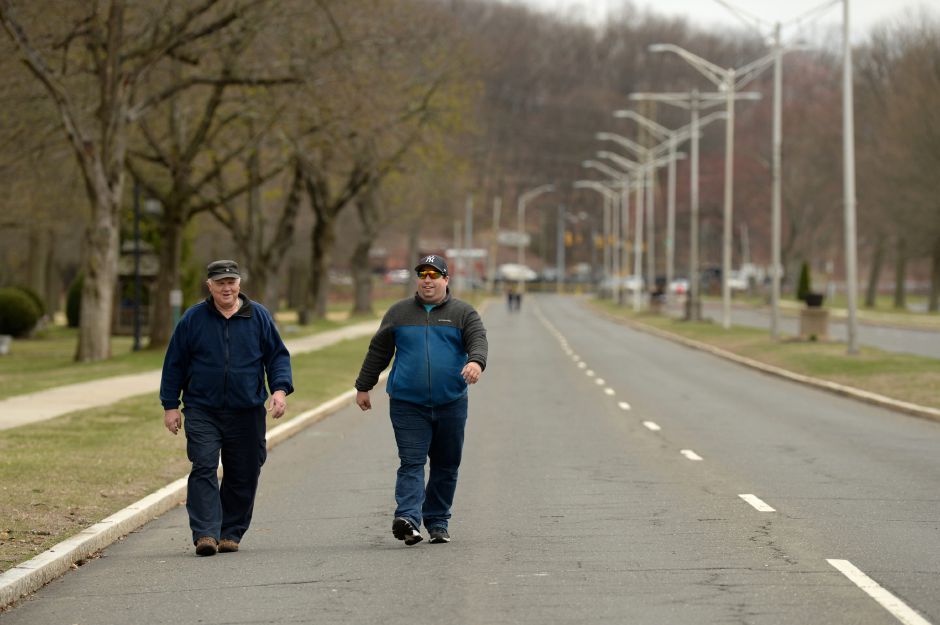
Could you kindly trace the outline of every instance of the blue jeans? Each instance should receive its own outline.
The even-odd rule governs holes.
[[[218,540],[224,538],[239,542],[250,524],[260,471],[266,459],[266,411],[264,406],[239,411],[213,411],[192,407],[184,409],[184,425],[187,442],[187,455],[193,466],[188,479],[187,508],[194,542],[198,537],[209,536]],[[223,468],[223,478],[220,486],[217,474],[220,454]]]
[[[445,405],[430,407],[394,399],[390,400],[390,414],[398,449],[400,464],[397,474],[395,495],[397,506],[394,516],[407,518],[419,527],[422,521],[427,528],[440,527],[447,528],[457,483],[458,471],[461,460],[467,414],[468,400],[466,395],[460,399]],[[424,468],[430,458],[430,471],[426,487]]]

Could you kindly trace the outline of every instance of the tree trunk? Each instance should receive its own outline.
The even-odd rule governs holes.
[[[357,210],[362,226],[350,259],[350,265],[354,287],[354,298],[352,314],[372,314],[372,276],[371,267],[368,261],[371,248],[377,233],[379,221],[379,207],[377,201],[375,188],[373,184],[362,195],[357,202]]]
[[[44,316],[54,311],[54,302],[47,300],[47,280],[49,273],[47,265],[51,257],[50,252],[52,232],[49,227],[36,223],[31,223],[28,229],[29,250],[28,249],[26,286],[44,299],[45,308],[42,312]]]
[[[183,221],[169,216],[179,214],[179,208],[167,206],[165,208],[167,217],[161,223],[161,245],[159,257],[159,272],[156,278],[153,294],[154,300],[151,309],[149,349],[164,349],[168,343],[173,330],[173,312],[170,303],[170,292],[180,286],[182,240],[184,229]]]
[[[884,234],[879,234],[875,243],[875,247],[871,263],[864,305],[868,308],[875,308],[880,274],[884,258]]]
[[[928,303],[928,312],[937,312],[940,307],[940,236],[934,242],[932,254],[932,263],[931,282]]]
[[[896,243],[895,273],[894,301],[893,305],[895,309],[904,309],[906,306],[906,290],[905,285],[906,275],[907,253],[906,242],[903,237],[898,236]]]
[[[79,338],[75,359],[81,363],[107,359],[111,356],[110,341],[112,323],[114,292],[117,275],[117,264],[119,245],[119,236],[115,209],[111,204],[110,195],[98,196],[94,211],[94,217],[86,232],[85,243],[84,281],[81,299],[81,312]]]
[[[420,252],[418,248],[420,229],[420,221],[413,221],[408,232],[408,240],[407,247],[408,253],[406,259],[406,267],[411,272],[414,263],[416,263]],[[414,281],[412,280],[403,285],[403,298],[406,298],[414,294],[416,290],[414,285]]]
[[[55,230],[50,228],[48,232],[48,238],[49,244],[47,248],[47,257],[45,265],[46,271],[45,285],[47,289],[42,294],[46,302],[47,312],[50,316],[54,316],[60,309],[62,289],[62,278],[58,270],[55,249],[56,251],[56,241]]]
[[[293,240],[296,221],[300,208],[303,191],[303,174],[299,161],[295,163],[289,191],[285,200],[282,213],[269,243],[265,242],[264,220],[266,216],[262,203],[260,159],[256,152],[249,161],[249,175],[253,181],[252,190],[248,195],[249,215],[256,216],[246,233],[236,226],[234,220],[231,229],[239,246],[247,250],[255,250],[245,259],[251,282],[249,286],[251,291],[272,314],[276,313],[279,307],[281,292],[280,269]]]
[[[311,257],[308,287],[301,324],[305,324],[312,320],[325,318],[327,311],[327,293],[329,286],[329,280],[328,271],[335,241],[335,222],[333,217],[326,214],[326,211],[318,211],[316,221],[311,232]]]

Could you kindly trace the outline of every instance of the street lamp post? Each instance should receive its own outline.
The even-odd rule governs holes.
[[[621,303],[620,278],[622,270],[623,235],[628,226],[628,201],[629,179],[624,175],[593,161],[586,161],[582,164],[586,167],[593,167],[600,165],[600,169],[612,177],[621,188],[619,195],[611,188],[607,184],[591,180],[578,180],[572,185],[577,189],[592,189],[602,194],[604,202],[605,251],[607,247],[606,242],[610,236],[607,230],[608,211],[610,206],[615,207],[613,229],[614,241],[613,252],[610,256],[610,274],[613,278],[613,287],[612,298],[617,304]],[[607,269],[605,264],[605,274]]]
[[[629,176],[634,174],[636,182],[636,194],[634,227],[635,231],[634,262],[634,275],[638,280],[642,266],[643,215],[644,207],[642,190],[647,183],[644,173],[644,165],[607,151],[600,151],[596,154],[601,158],[608,158],[614,161],[622,170],[613,170],[605,165],[606,169],[614,172],[612,178],[620,180],[622,185],[621,200],[621,216],[623,209],[629,205]],[[611,133],[596,133],[596,137],[600,140],[613,140],[635,151],[642,152],[647,150],[625,137]],[[635,288],[633,292],[633,307],[635,311],[639,311],[641,306],[641,289]],[[619,303],[619,282],[618,284],[617,300]]]
[[[690,185],[690,234],[689,291],[686,316],[686,320],[697,320],[701,319],[699,259],[699,149],[700,129],[718,119],[727,119],[726,112],[714,112],[700,119],[699,114],[702,109],[720,104],[725,102],[725,94],[715,92],[701,93],[694,89],[689,92],[667,93],[635,93],[630,95],[631,100],[643,101],[647,100],[667,103],[690,111],[690,124],[686,125],[691,142]],[[735,97],[739,99],[755,100],[760,98],[760,94],[750,92],[744,93],[738,92]]]
[[[599,132],[594,136],[599,140],[607,140],[615,142],[637,155],[643,162],[634,161],[608,151],[597,151],[598,157],[610,159],[621,168],[637,177],[635,210],[636,214],[634,222],[635,233],[634,262],[634,277],[640,280],[642,264],[644,219],[647,231],[647,274],[655,272],[655,250],[652,232],[653,214],[653,177],[656,165],[652,164],[655,156],[663,151],[664,146],[660,145],[650,148],[641,145],[619,134],[608,132]],[[633,295],[633,306],[635,311],[639,311],[641,302],[641,289],[635,287]],[[644,188],[646,192],[645,201],[642,192]],[[648,277],[647,286],[652,284]]]
[[[525,265],[524,261],[525,211],[527,202],[539,195],[553,191],[556,188],[551,184],[546,184],[531,189],[521,194],[517,201],[518,232],[517,251],[518,264],[520,265],[520,269]],[[519,282],[519,288],[521,294],[525,291],[525,279],[520,275]]]
[[[848,352],[851,356],[858,353],[857,326],[857,271],[856,226],[856,190],[855,167],[853,86],[852,52],[849,34],[850,15],[849,0],[843,0],[843,119],[844,181],[844,207],[847,305],[848,311],[847,326]]]
[[[669,152],[667,191],[667,231],[665,243],[666,269],[666,281],[667,285],[672,282],[674,275],[675,206],[676,166],[676,155],[682,129],[675,131],[671,130],[644,116],[631,110],[621,110],[614,113],[614,117],[625,117],[633,120],[667,143]]]
[[[728,118],[726,126],[726,148],[725,181],[723,216],[722,263],[722,324],[725,329],[730,328],[730,286],[728,281],[731,269],[733,198],[734,119],[734,108],[736,91],[755,78],[774,61],[775,54],[766,55],[740,68],[722,68],[674,44],[654,44],[649,47],[650,52],[672,52],[680,56],[714,84],[724,96]]]
[[[612,222],[614,209],[618,203],[618,197],[612,192],[603,194],[602,232],[603,236],[602,259],[602,284],[607,281],[615,274],[612,253],[609,244],[612,232],[615,232]],[[626,179],[624,174],[596,161],[590,160],[582,161],[582,167],[596,169],[606,176],[613,183],[623,185]],[[603,187],[609,191],[608,186]]]
[[[770,334],[773,339],[779,338],[779,309],[782,265],[781,250],[782,176],[781,172],[782,154],[782,92],[783,56],[787,49],[783,46],[781,35],[782,24],[778,21],[774,23],[771,48],[774,56],[774,78],[772,140],[772,184],[771,207],[771,321]],[[765,21],[724,0],[714,0],[730,11],[750,27],[763,34],[763,27],[769,24]],[[835,3],[831,0],[827,0],[790,22],[800,22],[815,14],[828,10]]]
[[[674,278],[675,235],[676,163],[678,145],[691,138],[692,142],[692,159],[693,175],[696,179],[693,186],[696,197],[695,207],[697,211],[697,165],[699,129],[718,119],[725,119],[727,115],[723,112],[713,113],[699,121],[698,116],[698,106],[692,112],[692,123],[677,129],[671,130],[631,110],[618,110],[614,112],[614,117],[631,119],[650,130],[654,134],[666,139],[669,148],[667,206],[666,267],[666,281],[668,286]],[[642,99],[635,98],[631,94],[631,99]],[[633,94],[643,96],[647,94]]]

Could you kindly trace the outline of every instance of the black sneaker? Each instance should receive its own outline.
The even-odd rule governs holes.
[[[396,517],[393,522],[392,529],[394,537],[399,540],[403,540],[405,544],[410,546],[422,541],[423,537],[413,523],[407,519],[402,517]]]
[[[435,527],[428,530],[430,537],[430,543],[433,544],[450,543],[450,537],[446,528],[440,527]]]

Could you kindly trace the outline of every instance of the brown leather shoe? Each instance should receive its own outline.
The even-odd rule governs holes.
[[[196,554],[200,556],[211,556],[216,554],[218,549],[218,543],[215,538],[207,536],[197,538],[195,545]]]
[[[218,547],[218,552],[223,553],[237,552],[239,549],[239,543],[232,539],[223,538],[219,542]]]

